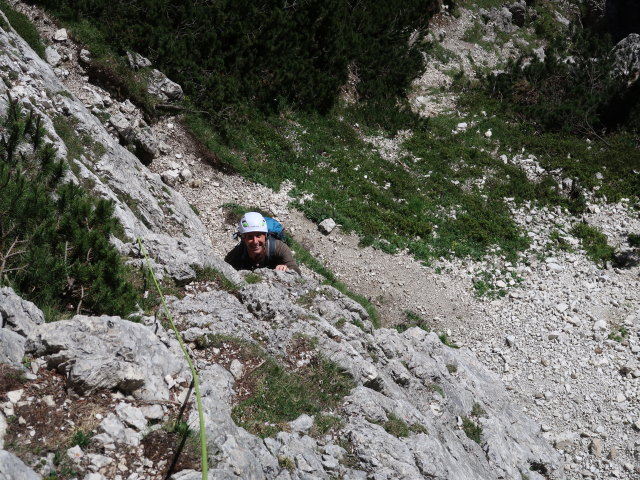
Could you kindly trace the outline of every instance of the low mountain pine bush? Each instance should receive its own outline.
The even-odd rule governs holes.
[[[123,315],[132,311],[135,305],[136,293],[127,279],[127,272],[109,238],[120,227],[113,213],[113,205],[110,201],[89,197],[78,185],[64,181],[67,166],[63,160],[56,158],[56,151],[51,144],[43,144],[44,132],[38,117],[31,112],[25,114],[17,103],[10,102],[8,113],[0,125],[0,247],[0,284],[12,286],[16,291],[48,312],[72,311],[99,314],[103,313]]]

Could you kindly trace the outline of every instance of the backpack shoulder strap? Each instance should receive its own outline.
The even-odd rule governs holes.
[[[269,263],[270,259],[275,256],[276,250],[276,239],[272,236],[269,235],[267,238],[267,263]]]

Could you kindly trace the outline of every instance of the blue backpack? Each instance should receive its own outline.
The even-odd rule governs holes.
[[[285,241],[286,237],[283,232],[283,228],[282,224],[278,221],[270,217],[264,216],[265,220],[267,224],[268,231],[267,236],[278,240]],[[268,237],[267,242],[267,259],[269,259],[275,255],[276,241],[271,241]]]
[[[267,225],[268,231],[268,235],[282,241],[286,241],[286,237],[283,232],[283,228],[282,224],[278,221],[270,217],[264,216]]]

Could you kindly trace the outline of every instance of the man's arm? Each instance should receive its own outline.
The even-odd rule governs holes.
[[[278,241],[276,245],[276,249],[275,256],[276,264],[275,269],[283,271],[289,270],[293,270],[300,274],[302,274],[296,262],[290,249],[284,242]]]

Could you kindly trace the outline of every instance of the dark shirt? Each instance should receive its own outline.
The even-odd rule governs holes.
[[[257,268],[267,268],[274,269],[278,265],[286,265],[289,269],[301,274],[301,272],[293,257],[292,253],[288,246],[283,242],[274,238],[268,237],[265,247],[268,253],[269,249],[268,242],[275,242],[275,252],[272,256],[265,255],[261,262],[255,262],[249,257],[246,247],[242,241],[231,250],[225,257],[225,261],[237,270],[253,270]]]

